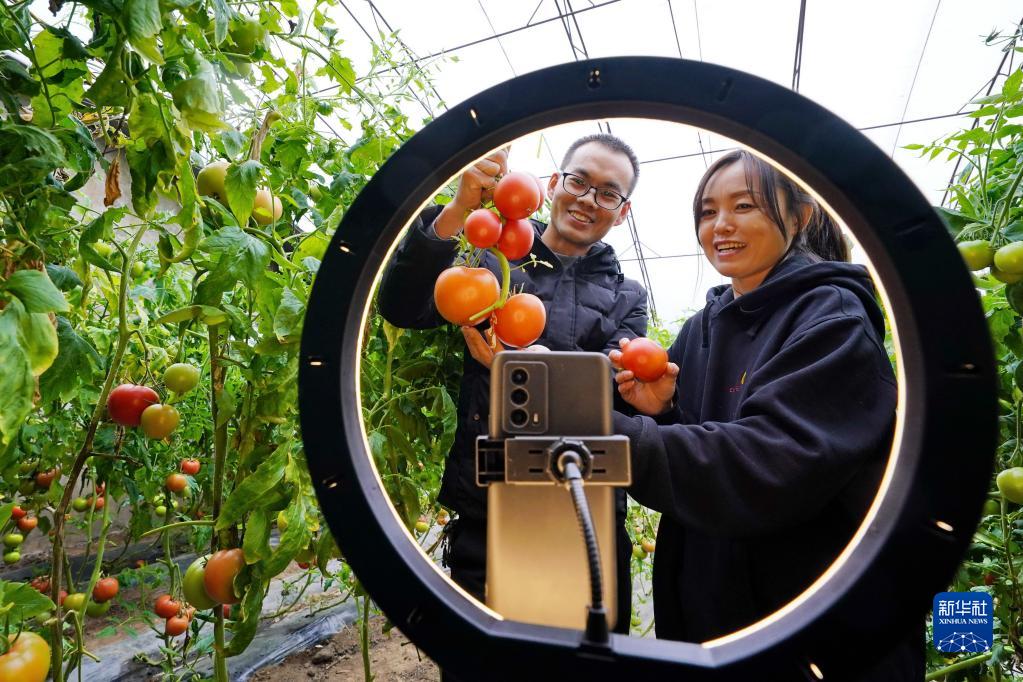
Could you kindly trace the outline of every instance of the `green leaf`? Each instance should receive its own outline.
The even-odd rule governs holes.
[[[26,417],[33,407],[32,401],[35,385],[30,361],[19,340],[19,316],[15,306],[9,305],[0,315],[0,445],[7,445],[23,424]]]
[[[57,168],[64,167],[67,163],[62,146],[55,136],[34,126],[12,124],[0,121],[0,186],[9,191],[23,187],[30,192],[45,182],[48,175]]]
[[[103,70],[93,83],[85,95],[98,106],[125,107],[129,105],[133,90],[130,79],[124,71],[121,61],[121,56],[123,49],[123,44],[119,44],[110,54]]]
[[[270,558],[263,562],[263,569],[266,576],[271,577],[275,576],[284,570],[297,554],[308,546],[311,537],[307,525],[306,516],[307,512],[305,500],[301,495],[296,495],[289,506],[285,511],[285,518],[287,522],[287,529],[281,534],[280,541]]]
[[[316,563],[322,574],[327,575],[327,566],[330,559],[339,554],[339,550],[335,540],[328,528],[322,528],[317,539],[316,546]]]
[[[229,389],[225,388],[218,391],[215,396],[218,412],[215,427],[219,427],[226,423],[234,415],[236,408],[236,402],[233,394]]]
[[[50,599],[33,588],[26,582],[10,582],[0,580],[0,606],[9,608],[10,624],[14,629],[20,623],[53,610],[55,606]]]
[[[228,169],[225,181],[225,187],[228,203],[239,224],[244,225],[248,224],[253,208],[257,185],[260,179],[263,166],[256,160],[248,160],[241,164],[232,164]]]
[[[69,397],[70,393],[80,382],[89,384],[94,373],[102,366],[102,360],[93,346],[84,338],[76,333],[67,319],[57,315],[58,354],[52,366],[40,379],[40,391],[45,401]]]
[[[8,10],[0,13],[0,50],[12,49],[19,52],[25,45],[25,35],[18,27],[28,27],[32,25],[32,18],[29,13],[30,6],[28,2],[16,7],[11,7],[8,2]]]
[[[163,59],[156,42],[156,37],[162,29],[162,21],[159,5],[159,0],[125,0],[124,11],[129,41],[139,52],[156,64],[163,64]]]
[[[58,354],[58,337],[57,332],[47,313],[25,313],[21,315],[19,333],[21,344],[29,359],[33,375],[38,377],[50,368]],[[12,307],[19,304],[11,303]]]
[[[70,309],[68,304],[60,290],[56,287],[45,272],[28,269],[16,271],[4,283],[0,283],[3,289],[17,297],[24,305],[26,310],[31,313],[64,312]]]
[[[228,258],[230,267],[229,272],[251,287],[256,288],[260,282],[270,260],[270,250],[268,245],[259,239],[243,231],[236,225],[222,228],[199,244],[199,250],[213,254],[222,254],[221,258]]]
[[[270,492],[283,478],[291,441],[286,441],[269,457],[260,464],[253,473],[242,480],[232,492],[223,505],[214,530],[219,531],[230,527],[241,520],[247,511],[260,506],[260,500]]]
[[[269,544],[271,513],[264,509],[257,509],[250,514],[246,523],[242,547],[247,561],[251,562],[264,559],[270,556],[271,552]]]
[[[207,60],[199,58],[195,75],[176,84],[172,90],[173,101],[188,125],[194,129],[210,133],[218,132],[229,127],[223,122],[224,106],[217,84],[215,72]]]
[[[950,232],[954,235],[958,234],[966,224],[973,221],[973,219],[959,211],[943,207],[935,206],[934,208],[938,215],[943,220]]]
[[[1023,82],[1023,70],[1017,68],[1006,80],[1003,84],[1002,91],[1002,96],[1011,101],[1019,94],[1021,85]]]
[[[45,264],[46,271],[51,280],[58,289],[62,291],[68,291],[80,286],[82,286],[82,282],[76,273],[69,268],[59,265]]]
[[[232,629],[232,636],[231,640],[225,649],[225,653],[228,657],[240,654],[247,648],[254,638],[259,626],[263,601],[269,583],[258,563],[250,568],[250,581],[246,588],[241,601],[241,619],[234,622]]]
[[[341,87],[338,89],[348,95],[352,92],[353,85],[356,79],[356,74],[349,59],[343,57],[334,52],[323,67],[316,72],[316,75],[327,76]]]
[[[212,0],[211,4],[214,12],[214,27],[215,44],[219,45],[223,43],[228,33],[228,28],[231,15],[231,11],[227,5],[226,0]]]
[[[298,342],[305,311],[305,303],[297,297],[291,289],[286,287],[283,291],[280,305],[277,309],[274,318],[274,332],[279,342],[284,343]]]
[[[192,305],[180,308],[170,312],[154,320],[154,324],[174,324],[190,320],[199,319],[209,325],[214,325],[223,323],[227,318],[227,314],[222,310],[213,306],[203,305]]]

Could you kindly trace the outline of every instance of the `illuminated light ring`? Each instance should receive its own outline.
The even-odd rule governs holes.
[[[997,437],[996,368],[986,324],[972,281],[941,221],[906,175],[860,132],[810,100],[769,81],[716,65],[664,58],[620,57],[565,64],[524,75],[482,92],[443,114],[403,145],[381,168],[351,205],[324,256],[310,298],[302,340],[299,375],[301,426],[312,477],[325,517],[346,558],[389,619],[443,668],[464,679],[639,679],[685,675],[685,679],[843,679],[885,653],[877,642],[896,642],[908,631],[919,631],[934,594],[945,589],[975,529],[990,480]],[[608,651],[580,648],[580,632],[505,621],[455,588],[409,537],[383,491],[365,439],[359,400],[360,343],[374,282],[404,229],[441,186],[479,157],[525,134],[567,122],[618,117],[661,119],[699,127],[732,138],[804,182],[852,232],[868,256],[895,331],[900,391],[893,454],[876,500],[855,538],[819,581],[787,606],[748,628],[703,645],[614,636]]]

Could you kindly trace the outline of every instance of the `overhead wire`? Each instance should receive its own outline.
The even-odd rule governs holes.
[[[900,118],[905,118],[922,63],[941,4],[941,0],[937,0],[935,8],[930,25],[926,34],[923,46],[916,67]],[[893,158],[901,132],[901,126],[897,129],[891,152],[889,156]]]
[[[796,92],[799,92],[799,87],[801,71],[801,64],[805,22],[806,0],[801,0],[799,16],[793,69],[792,84],[791,89]]]

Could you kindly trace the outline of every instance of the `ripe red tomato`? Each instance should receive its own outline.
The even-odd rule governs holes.
[[[174,616],[166,620],[165,629],[166,636],[171,637],[179,636],[187,630],[189,621],[188,619],[182,616]]]
[[[14,506],[12,509],[11,516],[16,520],[20,519],[27,515],[28,512],[19,506]]]
[[[647,382],[657,381],[666,371],[668,359],[667,352],[655,342],[646,338],[637,338],[630,341],[622,352],[621,363],[624,368],[633,372],[636,377],[642,381]]]
[[[158,395],[152,388],[131,384],[122,384],[113,389],[108,396],[107,406],[109,415],[114,422],[126,426],[136,426],[140,424],[143,411],[149,406],[161,402]]]
[[[532,214],[540,204],[542,196],[533,177],[529,173],[517,172],[509,172],[496,185],[493,196],[494,205],[506,219],[511,220],[523,219]]]
[[[104,577],[97,581],[93,589],[92,596],[94,601],[98,603],[103,603],[108,601],[118,594],[119,588],[119,584],[116,578],[112,577]]]
[[[166,619],[176,616],[179,612],[181,608],[181,603],[175,600],[168,594],[164,594],[157,598],[154,605],[154,612],[160,617]]]
[[[466,237],[471,244],[478,248],[488,248],[496,244],[501,235],[502,228],[500,218],[492,211],[480,208],[474,211],[466,218],[464,229]]]
[[[38,517],[24,517],[17,520],[17,527],[23,532],[27,533],[36,528],[38,524]]]
[[[16,680],[20,682],[44,682],[47,678],[50,665],[50,648],[45,639],[36,633],[24,631],[17,635],[13,634],[6,635],[11,646],[0,658],[0,680]]]
[[[520,293],[510,297],[502,308],[496,311],[493,324],[496,335],[506,345],[520,348],[532,344],[542,335],[546,321],[546,312],[542,302],[534,294]]]
[[[231,604],[239,602],[239,598],[235,593],[233,584],[235,579],[245,566],[245,560],[243,550],[239,548],[216,551],[207,562],[204,575],[204,586],[208,595],[219,603],[224,604]]]
[[[48,489],[51,485],[53,481],[60,473],[59,467],[56,467],[49,470],[37,473],[35,476],[35,482],[38,487]]]
[[[546,187],[540,179],[539,177],[534,174],[530,173],[529,174],[532,178],[537,186],[540,194],[540,200],[538,203],[536,210],[543,206],[544,199],[546,195]]]
[[[97,497],[95,498],[89,498],[89,502],[95,510],[102,510],[105,505],[105,497]]]
[[[181,461],[180,466],[180,471],[185,474],[190,475],[194,475],[198,473],[201,467],[199,460],[195,459],[186,459]]]
[[[529,254],[533,246],[534,232],[532,224],[529,220],[522,219],[514,220],[510,219],[505,222],[497,247],[509,260],[518,260]]]
[[[177,473],[173,473],[167,476],[165,483],[167,490],[168,490],[176,494],[182,493],[187,487],[188,483],[186,478],[184,475]]]
[[[177,409],[170,405],[154,404],[145,408],[140,418],[142,428],[147,437],[159,440],[167,437],[176,429],[180,421],[180,415]]]
[[[496,302],[500,294],[500,286],[495,275],[485,268],[470,268],[462,266],[454,266],[443,271],[435,282],[434,299],[438,313],[449,322],[459,325],[479,324],[486,316],[472,323],[468,318]]]

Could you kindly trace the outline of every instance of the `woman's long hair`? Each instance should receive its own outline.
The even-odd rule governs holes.
[[[788,250],[804,252],[817,259],[832,261],[849,261],[848,245],[838,226],[830,216],[805,189],[765,161],[745,150],[738,150],[726,154],[711,165],[700,180],[694,199],[693,210],[695,224],[698,231],[704,195],[707,183],[719,170],[736,162],[742,162],[749,192],[756,200],[758,206],[787,238],[786,225],[795,225],[798,230]],[[802,221],[802,212],[806,206],[811,206],[811,215],[805,227],[798,229]],[[782,207],[786,210],[783,216]]]

